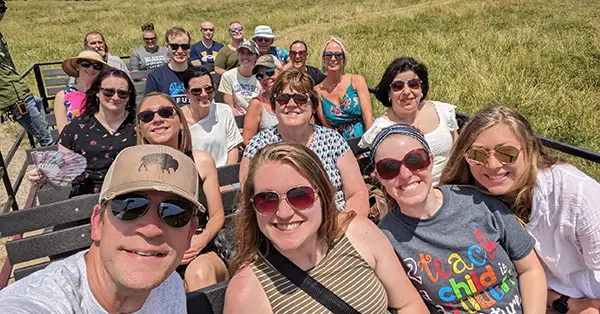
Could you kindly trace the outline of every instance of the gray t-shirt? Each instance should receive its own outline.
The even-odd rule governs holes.
[[[443,204],[436,214],[429,218],[420,220],[403,214],[396,205],[378,225],[390,240],[405,269],[410,280],[419,292],[432,313],[514,313],[522,313],[521,300],[516,270],[512,261],[522,259],[532,251],[535,241],[509,212],[498,198],[481,193],[470,187],[442,186]]]
[[[63,260],[54,262],[44,269],[36,272],[0,291],[0,312],[13,314],[30,313],[54,313],[58,314],[71,313],[107,313],[96,300],[90,289],[87,278],[86,264],[83,256],[88,250],[78,253]],[[186,297],[182,280],[178,274],[174,272],[159,286],[152,290],[142,308],[135,313],[139,314],[160,313],[187,313]]]
[[[147,51],[145,47],[140,47],[135,50],[132,54],[129,60],[129,68],[131,71],[142,70],[151,70],[157,68],[166,63],[168,63],[170,58],[166,49],[162,46],[158,46],[156,50],[152,52]]]

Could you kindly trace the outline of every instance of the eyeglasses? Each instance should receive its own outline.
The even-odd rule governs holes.
[[[381,178],[387,180],[392,179],[399,175],[402,164],[403,165],[414,173],[428,168],[431,163],[430,155],[422,148],[417,148],[407,153],[402,160],[398,160],[391,158],[386,158],[381,160],[376,163],[376,168],[377,172]]]
[[[174,117],[176,111],[174,107],[168,106],[166,107],[162,107],[160,108],[156,111],[148,110],[139,112],[137,116],[140,121],[144,123],[148,123],[154,120],[155,115],[157,112],[160,117],[165,119],[169,119]]]
[[[502,165],[515,163],[518,159],[521,148],[519,148],[509,145],[500,145],[488,150],[484,148],[472,148],[468,150],[465,154],[465,158],[468,163],[473,166],[479,166],[483,165],[487,163],[492,154]]]
[[[242,32],[243,30],[243,28],[241,27],[237,27],[235,28],[231,28],[230,31],[232,33],[238,32]]]
[[[269,68],[271,69],[267,69],[263,72],[260,72],[255,75],[255,76],[258,81],[262,81],[264,79],[268,77],[270,78],[271,77],[275,74],[275,69],[273,68]]]
[[[257,42],[268,42],[272,39],[268,38],[261,37],[257,37],[253,39]]]
[[[336,59],[343,59],[344,57],[344,53],[342,52],[334,52],[328,51],[323,53],[323,57],[327,59],[331,59],[333,55],[334,57],[335,55]]]
[[[307,52],[306,50],[302,50],[298,51],[290,50],[289,54],[294,56],[297,55],[303,58],[307,56]]]
[[[149,38],[144,37],[143,40],[146,41],[155,41],[156,39],[156,37],[147,37]]]
[[[213,32],[214,30],[214,28],[202,28],[202,31],[209,31]]]
[[[199,88],[194,88],[190,89],[190,93],[196,96],[200,96],[204,91],[206,94],[210,94],[214,92],[215,90],[215,88],[214,87],[209,85],[210,86],[206,86],[203,88],[197,87]]]
[[[103,64],[95,62],[93,62],[85,60],[80,60],[77,62],[81,67],[85,68],[89,68],[93,66],[94,69],[99,71],[103,69]]]
[[[422,81],[416,77],[405,82],[401,80],[398,80],[394,81],[390,84],[390,88],[395,92],[399,92],[403,90],[406,84],[410,89],[411,89],[415,90],[420,89],[422,85]]]
[[[281,93],[283,94],[278,94],[275,98],[276,102],[280,105],[287,105],[291,99],[293,99],[295,104],[299,105],[303,105],[307,103],[309,98],[307,95],[303,94],[295,93],[296,94]]]
[[[315,202],[318,191],[309,186],[298,186],[300,187],[295,187],[289,190],[284,194],[279,194],[273,191],[261,192],[254,195],[250,200],[258,214],[266,216],[274,214],[278,210],[279,204],[281,199],[285,199],[292,208],[298,210],[305,210],[312,206]]]
[[[111,200],[111,213],[118,219],[124,221],[133,221],[145,215],[150,207],[150,201],[146,196],[132,193],[118,196]],[[158,214],[161,220],[167,225],[174,228],[181,228],[188,224],[194,215],[195,209],[194,205],[188,201],[180,198],[164,200],[158,204]]]
[[[126,99],[130,97],[130,92],[126,90],[116,90],[113,88],[103,88],[101,87],[100,89],[102,93],[105,97],[110,98],[114,96],[115,94],[116,93],[119,98],[122,99]]]
[[[185,44],[169,43],[169,47],[173,50],[176,51],[181,47],[182,50],[189,50],[191,46],[189,45],[191,44]]]

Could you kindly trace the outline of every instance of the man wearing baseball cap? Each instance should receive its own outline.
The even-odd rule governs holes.
[[[280,60],[282,64],[286,64],[288,61],[289,53],[286,49],[279,47],[273,45],[274,41],[277,40],[277,36],[273,34],[271,27],[267,25],[259,25],[254,29],[254,34],[252,38],[256,43],[258,47],[259,52],[259,56],[267,54],[271,54],[275,56]]]
[[[40,100],[35,98],[25,83],[21,81],[20,76],[16,69],[8,49],[7,42],[2,33],[0,33],[0,121],[2,123],[8,119],[16,120],[25,130],[34,137],[41,146],[47,146],[52,144],[52,138],[47,123],[44,109]],[[4,18],[7,8],[4,0],[0,0],[0,21]]]
[[[100,193],[99,204],[94,207],[91,219],[91,238],[94,242],[89,249],[56,262],[0,291],[0,303],[5,313],[186,313],[186,299],[183,282],[175,271],[189,245],[198,224],[195,213],[206,211],[198,201],[199,186],[197,176],[189,175],[197,171],[192,160],[176,149],[159,145],[141,145],[126,148],[118,155],[108,171]]]

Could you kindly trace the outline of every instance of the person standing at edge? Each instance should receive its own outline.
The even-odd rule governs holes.
[[[190,103],[184,91],[183,77],[184,73],[189,67],[190,45],[191,38],[188,32],[184,28],[178,27],[173,27],[165,33],[165,41],[167,50],[170,56],[169,62],[155,69],[148,74],[145,89],[145,94],[152,92],[161,92],[166,94],[175,100],[177,105],[181,107]]]
[[[192,65],[197,66],[204,65],[210,71],[214,71],[214,65],[215,59],[219,52],[224,46],[220,43],[213,40],[214,32],[214,26],[210,21],[206,21],[201,24],[201,28],[203,37],[200,41],[194,44],[191,49],[190,59]]]
[[[30,134],[34,137],[41,146],[47,146],[52,144],[52,138],[48,128],[44,109],[40,100],[36,99],[24,82],[22,82],[9,52],[7,42],[1,32],[0,34],[0,99],[1,121],[4,122],[6,117],[10,117],[15,120]],[[0,0],[0,21],[4,18],[7,8],[4,0]]]
[[[164,145],[141,145],[127,148],[121,151],[111,166],[102,187],[98,204],[94,206],[91,221],[91,238],[93,242],[89,249],[53,263],[47,267],[11,285],[0,292],[0,301],[3,313],[22,313],[187,313],[183,280],[174,271],[181,261],[198,226],[197,212],[206,213],[205,208],[198,202],[199,190],[198,175],[189,175],[197,172],[194,162],[182,152]]]

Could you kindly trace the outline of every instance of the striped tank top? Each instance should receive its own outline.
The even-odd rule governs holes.
[[[382,284],[376,276],[374,271],[355,249],[345,235],[337,241],[332,246],[325,257],[314,267],[307,271],[307,273],[361,313],[377,314],[382,313],[389,313],[387,309],[388,301],[386,292]],[[260,259],[252,264],[252,268],[268,298],[274,314],[293,313],[332,313],[326,308],[288,280],[271,265],[261,254]]]

